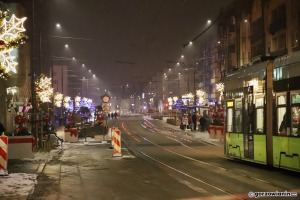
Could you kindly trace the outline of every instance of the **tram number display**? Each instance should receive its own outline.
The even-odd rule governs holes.
[[[228,100],[227,105],[228,108],[233,107],[233,101],[229,101]]]

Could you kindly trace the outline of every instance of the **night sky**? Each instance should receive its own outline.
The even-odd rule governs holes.
[[[83,63],[95,73],[105,88],[116,94],[120,89],[120,84],[141,84],[150,80],[157,72],[175,65],[167,61],[172,61],[177,62],[182,54],[188,54],[192,56],[197,56],[198,45],[210,35],[209,31],[194,42],[194,47],[184,48],[182,46],[194,38],[207,27],[206,23],[208,19],[215,20],[221,8],[225,8],[230,4],[231,0],[51,0],[52,3],[49,8],[50,20],[50,24],[60,23],[62,27],[62,31],[54,30],[52,34],[54,35],[74,38],[72,39],[56,39],[54,42],[57,56],[70,57],[76,57],[78,65]],[[69,43],[69,48],[68,52],[62,51],[57,51],[58,47],[62,48],[65,43]]]

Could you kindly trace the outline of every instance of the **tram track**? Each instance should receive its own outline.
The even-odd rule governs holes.
[[[207,183],[207,182],[196,177],[188,173],[174,167],[158,159],[157,159],[150,155],[145,152],[140,148],[131,140],[126,137],[125,139],[124,137],[122,138],[126,140],[127,144],[130,144],[133,149],[134,149],[141,154],[151,160],[169,169],[187,177],[192,179],[205,185],[215,189],[226,194],[231,196],[235,199],[244,199],[239,196],[232,193],[217,186],[213,184]],[[140,134],[134,133],[140,136],[142,138],[144,138],[139,135]],[[123,130],[127,131],[126,129]],[[156,144],[155,146],[157,146]],[[159,148],[159,145],[158,146]]]
[[[134,135],[132,133],[128,134],[127,134],[125,139],[127,143],[128,143],[137,151],[149,159],[174,171],[199,182],[213,188],[223,192],[224,193],[238,199],[245,199],[243,198],[239,198],[242,196],[233,193],[221,187],[216,184],[210,183],[206,181],[205,180],[192,175],[185,171],[170,165],[152,156],[144,151],[137,144],[136,146],[136,141],[144,141],[167,152],[180,157],[200,164],[205,165],[218,170],[221,170],[233,176],[237,175],[237,173],[232,170],[224,168],[214,164],[203,161],[200,160],[192,157],[181,154],[166,148],[156,143],[142,135],[136,132],[133,133],[141,139],[135,138],[131,141],[131,137],[126,137]],[[244,178],[249,179],[258,183],[266,184],[270,186],[278,188],[278,189],[286,191],[288,189],[264,180],[260,179],[256,177],[250,176],[246,174],[238,174],[239,175]],[[164,136],[167,138],[177,142],[183,146],[183,147],[188,148],[189,146],[177,140],[167,136]],[[128,132],[127,127],[126,129],[123,125],[122,127],[124,127],[125,132]],[[198,149],[192,148],[192,150],[196,150]],[[154,130],[155,128],[151,129]]]

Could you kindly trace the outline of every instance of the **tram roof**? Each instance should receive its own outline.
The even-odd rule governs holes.
[[[280,67],[287,65],[293,64],[295,63],[299,63],[300,61],[300,51],[296,51],[294,52],[293,52],[289,54],[282,56],[279,57],[274,60],[273,67],[274,69]]]
[[[244,81],[249,81],[253,78],[258,78],[262,79],[265,77],[263,77],[265,73],[267,64],[269,61],[270,60],[241,68],[238,70],[232,72],[227,75],[224,81],[226,90],[230,90],[244,87],[243,84]]]
[[[279,57],[274,60],[273,67],[273,79],[275,80],[290,79],[288,78],[299,77],[300,75],[300,69],[299,71],[300,63],[300,51],[296,51],[289,54],[282,56]]]

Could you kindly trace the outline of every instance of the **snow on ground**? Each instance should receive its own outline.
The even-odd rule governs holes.
[[[27,199],[27,198],[30,193],[34,188],[37,183],[37,174],[19,173],[10,173],[6,176],[0,176],[0,199],[7,197],[7,198],[22,199]],[[53,156],[58,153],[58,152],[68,148],[70,144],[66,143],[62,144],[64,145],[58,147],[54,149],[49,152],[35,152],[34,155],[34,159],[21,159],[27,162],[36,162],[40,160],[41,164],[46,163],[52,160]]]
[[[14,173],[13,173],[6,176],[1,176],[0,179],[0,186],[1,184],[0,191],[0,196],[3,197],[8,197],[12,196],[17,197],[15,196],[22,197],[27,197],[29,193],[33,190],[35,185],[37,182],[37,174]]]

